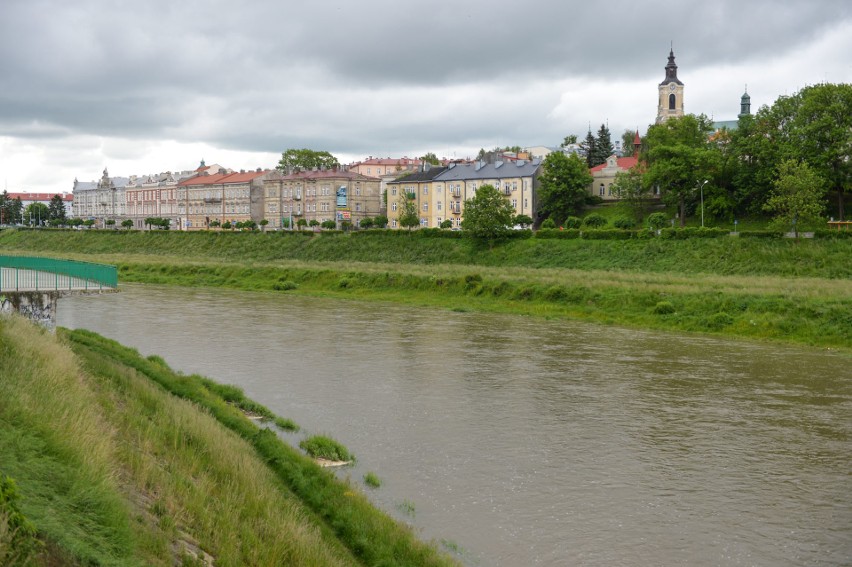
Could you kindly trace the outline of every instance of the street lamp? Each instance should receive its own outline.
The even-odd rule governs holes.
[[[704,225],[704,211],[703,192],[703,188],[706,183],[710,180],[704,180],[700,185],[700,189],[701,211],[701,226],[703,229]]]

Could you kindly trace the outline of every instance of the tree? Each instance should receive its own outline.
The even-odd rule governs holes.
[[[374,226],[377,228],[386,228],[389,221],[386,215],[379,215],[374,218]]]
[[[560,147],[564,148],[569,146],[572,145],[577,144],[578,139],[577,135],[571,134],[565,137]]]
[[[445,219],[440,223],[439,228],[444,229],[451,229],[452,227],[452,221],[449,219]]]
[[[592,167],[606,162],[607,158],[613,154],[614,150],[609,129],[605,124],[601,124],[601,125],[596,136],[592,153],[592,163],[590,167]]]
[[[647,205],[647,199],[650,189],[643,181],[642,173],[639,167],[635,166],[626,172],[619,172],[616,174],[612,189],[614,195],[618,197],[620,201],[620,205],[627,209],[628,214],[637,221],[641,220],[645,213],[645,209]]]
[[[51,220],[57,220],[62,222],[63,224],[66,219],[66,213],[64,201],[61,195],[57,194],[52,197],[52,198],[48,206],[48,215]]]
[[[408,195],[404,193],[399,196],[398,211],[399,214],[398,221],[401,227],[408,228],[410,232],[413,227],[419,226],[420,220],[416,203],[414,199],[410,199]]]
[[[129,230],[133,225],[133,221],[129,219],[124,219],[126,220],[122,221],[121,226]]]
[[[314,227],[320,226],[320,221],[319,221],[315,219],[311,219],[308,224],[311,228],[316,228]]]
[[[643,178],[648,188],[659,186],[665,203],[678,206],[680,226],[684,226],[687,202],[691,204],[697,200],[699,183],[712,178],[718,166],[718,156],[711,144],[708,135],[712,130],[712,122],[703,114],[698,116],[688,115],[669,119],[663,123],[651,126],[645,138],[647,146],[646,160],[648,164],[647,172]]]
[[[596,147],[596,140],[589,127],[587,135],[583,142],[580,143],[580,147],[585,158],[587,166],[589,169],[598,164],[593,162],[593,158],[596,154],[595,145]]]
[[[852,144],[852,85],[823,83],[805,88],[791,96],[781,96],[770,106],[763,106],[754,117],[746,116],[740,119],[738,129],[731,136],[738,163],[734,176],[734,190],[738,207],[754,211],[762,210],[768,196],[765,188],[772,186],[781,163],[790,159],[804,161],[826,181],[828,190],[836,197],[837,215],[843,220],[845,213],[845,198],[852,186],[852,162],[849,158]]]
[[[826,181],[828,189],[836,195],[839,219],[843,220],[845,213],[844,206],[845,194],[852,190],[852,118],[852,84],[823,84],[807,87],[798,93],[799,105],[793,121],[793,130],[801,156],[816,173]]]
[[[308,223],[307,222],[304,218],[299,218],[296,223],[298,230],[300,230],[304,227],[306,227]]]
[[[638,131],[634,130],[626,129],[623,133],[621,137],[622,141],[622,155],[625,157],[630,157],[634,155],[634,145],[635,137]]]
[[[260,220],[259,225],[261,226],[261,230],[265,232],[265,227],[269,224],[269,220],[264,218]]]
[[[542,173],[540,174],[539,205],[538,216],[543,217],[551,217],[558,225],[569,215],[576,214],[581,211],[588,192],[588,187],[593,181],[585,162],[575,154],[568,156],[561,152],[552,152],[546,157],[542,165]]]
[[[364,217],[366,218],[361,219],[359,223],[359,227],[362,229],[368,229],[372,227],[373,225],[373,219],[368,217]]]
[[[440,165],[441,161],[433,152],[427,152],[424,156],[420,157],[420,160],[426,163],[433,165]]]
[[[474,197],[465,201],[464,206],[464,219],[461,227],[474,238],[482,242],[487,242],[491,248],[494,242],[506,236],[511,230],[514,217],[514,207],[500,193],[493,185],[485,184],[476,190]]]
[[[20,198],[11,198],[5,189],[0,197],[0,224],[16,224],[20,222],[23,209],[23,204]]]
[[[340,166],[336,157],[326,151],[317,151],[305,148],[306,149],[289,149],[282,153],[282,157],[277,165],[277,169],[285,172],[297,168],[301,170],[324,169],[332,169]]]
[[[49,217],[49,210],[48,206],[40,202],[35,202],[28,205],[24,211],[24,216],[25,222],[31,226],[40,226],[48,221]]]
[[[777,178],[774,183],[769,199],[764,206],[764,210],[774,214],[771,226],[784,229],[791,227],[797,239],[799,226],[806,226],[820,223],[825,210],[826,181],[806,163],[793,160],[786,160],[780,164]]]
[[[527,215],[519,214],[513,218],[513,225],[518,225],[524,228],[532,225],[534,221],[531,217]]]
[[[321,226],[321,228],[329,230],[332,230],[336,228],[336,224],[335,221],[331,220],[325,220],[327,221],[322,221]]]

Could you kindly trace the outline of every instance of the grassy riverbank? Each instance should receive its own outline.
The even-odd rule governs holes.
[[[852,239],[707,238],[608,240],[517,238],[488,250],[464,238],[447,238],[388,231],[353,235],[323,235],[227,233],[12,231],[0,234],[0,252],[33,253],[119,264],[121,281],[232,288],[391,301],[456,310],[481,310],[590,321],[653,329],[696,332],[781,341],[852,350]]]
[[[19,318],[0,318],[0,479],[11,476],[17,485],[17,501],[11,504],[0,497],[0,564],[26,543],[6,529],[15,513],[35,526],[39,550],[34,565],[203,565],[205,560],[222,565],[450,565],[452,561],[416,539],[412,532],[372,507],[357,486],[342,482],[246,416],[203,377],[174,374],[158,357],[143,358],[136,352],[88,331],[60,331],[56,337]]]

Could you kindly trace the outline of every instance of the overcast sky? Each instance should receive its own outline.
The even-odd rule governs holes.
[[[105,167],[116,177],[196,168],[201,159],[236,169],[274,166],[284,149],[305,147],[333,152],[344,164],[371,156],[419,156],[431,150],[440,157],[467,157],[499,145],[558,145],[567,133],[581,136],[607,122],[615,140],[628,127],[644,133],[656,116],[657,90],[673,43],[687,112],[704,113],[718,120],[735,119],[746,83],[754,110],[819,81],[852,83],[852,0],[611,0],[607,2],[548,0],[524,2],[457,0],[224,1],[208,0],[0,0],[0,180],[9,191],[70,191],[75,177],[82,181],[97,180]]]

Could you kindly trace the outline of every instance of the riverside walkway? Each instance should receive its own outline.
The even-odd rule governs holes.
[[[0,314],[16,312],[42,325],[52,329],[55,325],[55,315],[59,298],[63,296],[82,294],[94,294],[117,291],[117,270],[114,266],[41,257],[11,256],[0,255]]]

